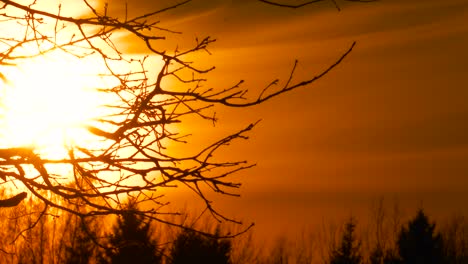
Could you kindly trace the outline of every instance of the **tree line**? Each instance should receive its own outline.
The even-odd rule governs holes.
[[[42,213],[41,204],[32,198],[18,206],[0,211],[0,219],[4,228],[0,230],[0,263],[154,263],[178,264],[189,263],[312,263],[351,264],[436,263],[468,263],[468,220],[462,216],[438,226],[423,209],[419,209],[411,218],[399,225],[394,237],[388,236],[389,226],[385,226],[385,222],[392,220],[375,217],[375,226],[360,227],[364,230],[374,230],[373,239],[369,241],[358,228],[359,224],[357,217],[351,217],[344,222],[341,228],[335,230],[329,239],[317,236],[307,242],[295,242],[294,246],[285,239],[278,239],[271,248],[262,248],[261,243],[253,243],[251,232],[230,238],[225,235],[236,231],[204,220],[204,226],[191,229],[171,229],[148,219],[139,213],[138,203],[134,200],[127,200],[124,213],[116,217],[107,216],[103,217],[84,218],[68,213],[48,211],[47,215],[37,217]],[[324,251],[320,254],[316,247],[321,247]],[[206,230],[201,233],[195,230]]]

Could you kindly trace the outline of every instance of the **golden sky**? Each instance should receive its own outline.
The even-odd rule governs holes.
[[[246,109],[217,108],[220,121],[214,129],[204,122],[194,122],[189,128],[195,142],[203,142],[233,131],[259,119],[263,120],[253,132],[249,141],[233,145],[226,156],[232,158],[246,158],[259,166],[237,176],[244,184],[241,191],[244,197],[228,203],[227,209],[247,218],[267,222],[265,215],[277,215],[278,211],[285,212],[285,221],[297,220],[295,214],[319,211],[320,202],[355,200],[366,203],[381,195],[421,202],[427,207],[447,213],[461,209],[468,198],[468,80],[468,2],[460,0],[427,0],[423,1],[389,0],[366,4],[339,2],[342,11],[338,12],[331,1],[308,6],[301,9],[282,9],[250,0],[220,1],[194,1],[161,17],[162,25],[182,31],[183,35],[168,35],[167,47],[190,45],[195,37],[213,36],[218,40],[210,49],[212,55],[203,56],[202,63],[215,65],[217,69],[208,76],[209,84],[215,87],[228,87],[242,78],[253,94],[276,78],[285,81],[295,59],[300,60],[296,80],[317,74],[331,64],[356,40],[357,46],[347,59],[327,76],[309,87],[274,99],[262,105]],[[131,8],[137,11],[154,7],[153,1],[133,1]],[[340,208],[348,213],[353,210],[343,202]],[[132,52],[142,52],[141,47],[130,45]]]
[[[246,159],[259,165],[235,176],[244,184],[240,192],[243,197],[232,200],[220,199],[219,205],[228,213],[257,223],[260,230],[266,226],[283,226],[292,221],[304,224],[314,217],[340,211],[345,214],[353,210],[353,201],[362,205],[381,195],[416,201],[424,201],[425,206],[446,212],[461,210],[468,199],[468,15],[468,2],[464,0],[382,0],[372,3],[351,3],[337,0],[342,10],[338,12],[331,0],[297,9],[284,9],[251,0],[222,0],[210,1],[194,0],[187,4],[163,14],[160,19],[162,26],[184,34],[166,34],[167,39],[159,45],[168,49],[190,47],[196,37],[212,36],[218,40],[209,49],[211,53],[195,59],[202,65],[215,65],[216,69],[207,76],[209,85],[222,90],[242,80],[253,96],[274,79],[286,80],[295,59],[299,60],[295,81],[312,77],[324,70],[344,53],[354,41],[358,42],[352,53],[335,69],[324,78],[310,86],[284,95],[259,106],[242,109],[216,108],[219,123],[214,127],[204,120],[191,121],[183,128],[194,135],[191,140],[196,144],[206,143],[243,128],[250,123],[262,119],[247,141],[235,144],[226,149],[223,159]],[[121,15],[127,1],[129,15],[156,9],[180,1],[131,0],[109,1],[109,15]],[[142,43],[122,35],[122,44],[131,53],[147,53]]]
[[[174,30],[183,31],[183,35],[167,35],[168,41],[163,43],[168,49],[191,44],[195,37],[212,36],[218,40],[210,49],[212,55],[201,57],[202,63],[215,65],[217,69],[208,76],[209,84],[215,87],[228,87],[242,78],[252,93],[260,90],[275,78],[285,81],[295,58],[299,60],[297,79],[317,74],[341,55],[353,41],[357,41],[356,48],[345,61],[325,78],[311,86],[274,99],[261,106],[244,109],[217,108],[220,121],[214,128],[203,122],[195,122],[187,128],[194,133],[193,142],[204,142],[243,127],[250,122],[262,119],[248,142],[240,142],[227,151],[229,158],[246,158],[259,166],[237,176],[244,184],[241,191],[243,197],[229,203],[233,211],[242,207],[237,213],[249,219],[279,211],[287,211],[293,220],[295,211],[307,211],[320,200],[342,200],[364,196],[369,199],[381,195],[406,197],[438,204],[450,203],[453,209],[468,199],[468,105],[465,101],[468,97],[468,3],[459,0],[441,1],[407,1],[403,0],[383,1],[368,4],[340,3],[342,11],[338,12],[330,1],[308,6],[301,9],[282,9],[250,0],[220,1],[194,1],[164,15],[161,19],[162,25]],[[157,7],[152,1],[133,1],[128,10],[136,12]],[[141,47],[129,45],[132,52],[144,52]],[[111,3],[111,8],[118,10],[119,2]]]

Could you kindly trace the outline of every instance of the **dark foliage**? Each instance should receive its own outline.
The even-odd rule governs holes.
[[[398,248],[402,263],[409,264],[436,264],[443,263],[444,258],[443,255],[443,245],[441,235],[435,232],[435,224],[431,224],[428,218],[424,213],[422,209],[420,209],[414,219],[410,220],[407,226],[402,228],[398,240]]]
[[[391,249],[386,249],[384,250],[381,246],[377,245],[370,253],[369,260],[370,264],[396,264],[400,263],[400,259],[395,251]]]
[[[372,250],[370,254],[370,264],[380,264],[384,263],[384,259],[385,255],[384,251],[381,246],[378,246]]]
[[[356,239],[355,233],[355,229],[356,225],[354,218],[350,218],[346,224],[342,238],[339,247],[333,250],[330,259],[330,264],[357,264],[362,263],[362,257],[360,251],[361,242]]]
[[[114,227],[109,243],[109,249],[105,251],[101,257],[101,262],[117,264],[135,263],[144,264],[154,264],[161,263],[162,255],[158,249],[157,245],[151,237],[150,222],[144,222],[142,215],[137,214],[137,207],[133,202],[129,202],[126,212],[119,217],[115,226]]]
[[[231,244],[229,240],[215,238],[219,234],[216,232],[214,237],[208,237],[190,230],[185,230],[180,233],[175,240],[170,253],[168,263],[175,264],[203,263],[206,264],[226,264],[231,263],[230,260]]]

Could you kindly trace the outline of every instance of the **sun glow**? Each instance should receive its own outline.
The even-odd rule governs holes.
[[[4,67],[1,71],[5,78],[1,91],[1,117],[0,147],[32,146],[51,158],[59,158],[66,154],[66,146],[91,140],[91,136],[85,129],[83,125],[92,119],[103,114],[104,109],[99,106],[106,102],[104,96],[94,89],[101,86],[104,81],[96,76],[98,64],[89,59],[79,59],[68,54],[57,53],[44,56],[40,58],[29,59],[20,65],[12,67]]]

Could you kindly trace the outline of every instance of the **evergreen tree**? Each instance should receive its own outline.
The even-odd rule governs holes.
[[[443,253],[442,240],[440,234],[435,234],[435,224],[431,224],[428,218],[424,213],[422,209],[420,209],[414,219],[410,220],[407,227],[402,227],[398,240],[398,244],[399,252],[402,262],[406,264],[436,264],[443,263]]]
[[[144,222],[142,216],[136,213],[137,212],[137,208],[134,202],[130,201],[127,206],[127,212],[124,213],[118,218],[109,242],[109,249],[105,251],[100,261],[115,264],[137,263],[142,264],[154,264],[161,263],[162,255],[158,250],[156,243],[151,237],[150,222]]]
[[[356,239],[355,234],[355,230],[356,224],[354,219],[350,218],[348,222],[345,224],[345,228],[341,240],[339,247],[333,250],[330,259],[330,264],[358,264],[362,263],[362,257],[360,251],[361,242]]]
[[[207,237],[193,231],[185,230],[179,234],[175,240],[171,250],[168,263],[175,264],[189,264],[193,263],[214,264],[226,264],[230,263],[231,242],[228,240],[215,238],[219,235],[219,230],[215,233],[215,237]]]

